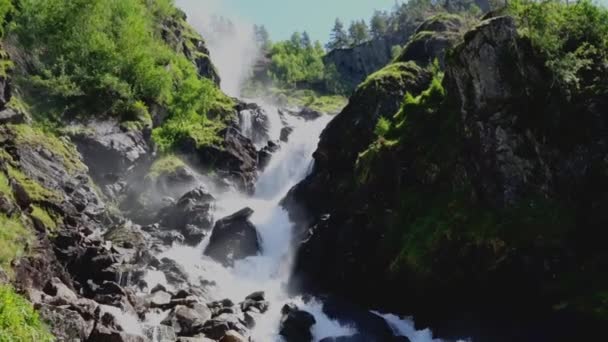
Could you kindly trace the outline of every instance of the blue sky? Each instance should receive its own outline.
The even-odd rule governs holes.
[[[269,31],[273,40],[287,39],[295,31],[307,31],[313,40],[319,40],[324,43],[328,40],[330,31],[337,16],[347,22],[356,19],[369,19],[375,9],[391,9],[396,0],[218,0],[222,3],[218,10],[229,15],[235,15],[252,23],[264,24]]]

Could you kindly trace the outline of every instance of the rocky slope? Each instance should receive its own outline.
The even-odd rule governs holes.
[[[302,243],[297,256],[293,287],[338,294],[365,305],[414,315],[421,326],[430,325],[441,337],[472,337],[476,340],[560,340],[579,339],[599,332],[604,304],[598,300],[607,282],[595,276],[607,264],[600,242],[605,236],[606,215],[601,209],[606,203],[606,97],[602,92],[565,99],[562,91],[546,83],[552,76],[543,59],[517,31],[513,18],[500,17],[487,20],[465,34],[463,39],[444,59],[445,74],[423,66],[436,57],[441,60],[446,48],[459,41],[459,35],[449,33],[453,20],[428,21],[413,39],[396,62],[370,76],[351,97],[349,105],[330,124],[322,134],[311,175],[293,189],[285,203],[302,223]],[[593,279],[593,287],[582,285]],[[599,67],[600,76],[607,71]]]

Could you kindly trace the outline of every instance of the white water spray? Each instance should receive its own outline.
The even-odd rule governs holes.
[[[214,64],[218,70],[221,78],[221,87],[228,95],[239,97],[242,85],[249,77],[260,52],[256,43],[252,24],[247,23],[241,18],[232,17],[228,19],[221,15],[224,6],[221,0],[176,0],[176,5],[181,8],[187,13],[189,23],[202,34],[206,42]]]

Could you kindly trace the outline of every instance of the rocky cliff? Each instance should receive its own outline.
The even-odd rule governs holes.
[[[338,293],[363,304],[414,315],[421,326],[431,325],[441,337],[472,337],[477,340],[568,340],[597,333],[603,305],[594,301],[607,283],[596,278],[592,289],[573,279],[589,279],[605,265],[601,244],[607,217],[600,209],[606,202],[606,110],[606,94],[601,92],[565,99],[561,90],[546,83],[552,74],[528,39],[519,36],[513,18],[499,17],[485,21],[465,34],[460,43],[446,54],[444,73],[420,66],[445,55],[445,47],[459,41],[459,34],[440,34],[451,25],[449,20],[437,25],[430,20],[425,27],[438,33],[417,34],[397,61],[369,77],[354,93],[347,108],[333,120],[324,132],[315,155],[315,166],[310,176],[293,189],[285,204],[303,203],[303,209],[291,211],[296,219],[310,219],[302,226],[302,245],[298,252],[293,286],[315,291]],[[396,70],[407,70],[407,83]]]

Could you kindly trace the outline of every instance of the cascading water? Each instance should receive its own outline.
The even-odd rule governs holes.
[[[326,115],[314,121],[306,121],[300,118],[288,115],[282,119],[294,129],[288,143],[282,145],[280,150],[276,152],[264,172],[259,175],[254,196],[248,196],[236,191],[229,191],[218,195],[214,215],[216,220],[224,217],[246,207],[252,208],[254,213],[250,219],[257,229],[261,242],[262,251],[259,255],[236,261],[233,267],[225,267],[201,253],[208,243],[208,239],[203,240],[198,247],[175,245],[157,258],[167,257],[172,259],[185,268],[191,281],[202,279],[216,283],[209,290],[207,300],[220,300],[226,297],[238,302],[255,291],[264,291],[270,304],[269,310],[258,318],[250,336],[255,341],[282,341],[279,335],[281,308],[288,302],[297,304],[299,308],[314,315],[316,322],[312,329],[314,340],[318,341],[326,337],[354,335],[357,331],[353,327],[340,325],[337,321],[331,320],[323,311],[323,302],[314,299],[304,301],[301,297],[290,298],[285,287],[292,268],[292,259],[294,251],[292,244],[292,224],[286,211],[280,206],[279,202],[293,186],[307,175],[312,164],[312,155],[317,145],[320,133],[332,117]],[[385,315],[384,318],[396,335],[409,336],[414,342],[426,342],[433,341],[429,331],[416,332],[412,322],[393,315]],[[170,288],[161,272],[149,272],[146,279],[151,289],[158,283]],[[272,124],[283,124],[276,108],[264,104],[265,113],[277,116],[269,120]],[[279,130],[275,127],[270,129],[269,139],[277,140]],[[163,317],[156,315],[148,320],[149,325],[159,324]]]

